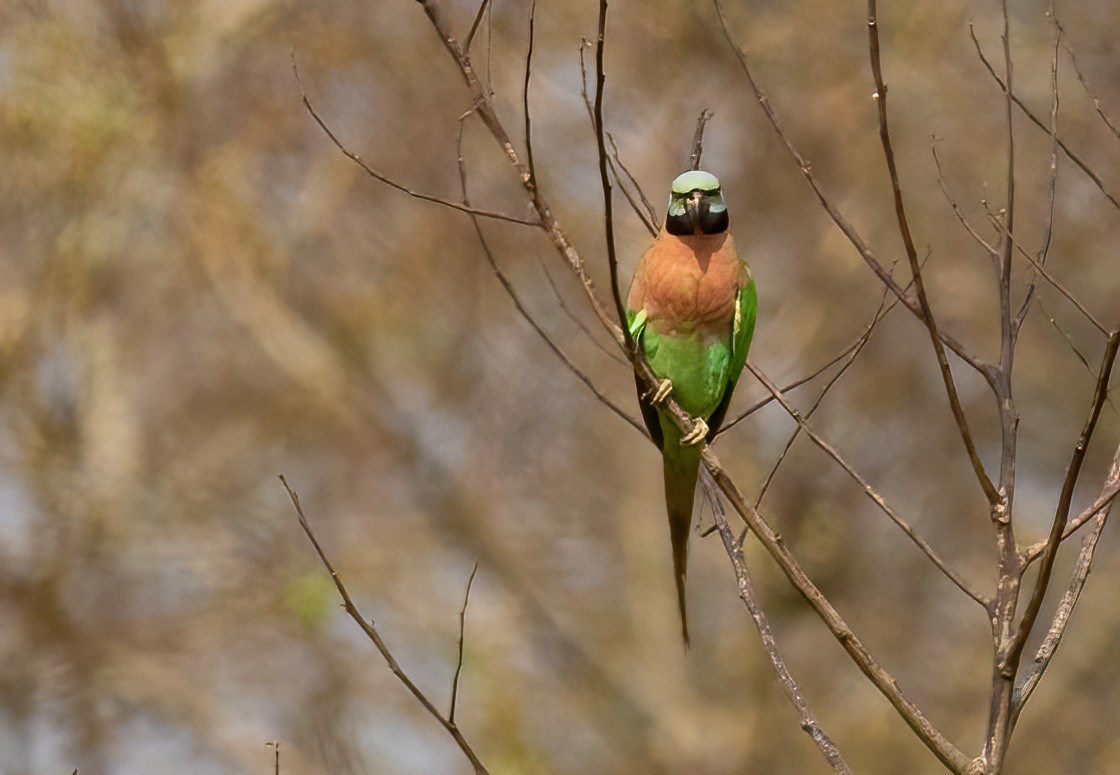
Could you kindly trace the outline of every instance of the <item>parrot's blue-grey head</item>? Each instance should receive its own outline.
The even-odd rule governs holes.
[[[727,230],[729,222],[726,203],[723,197],[719,180],[713,175],[705,171],[693,170],[679,175],[672,183],[666,222],[666,228],[670,234],[680,236],[698,234],[717,234]]]

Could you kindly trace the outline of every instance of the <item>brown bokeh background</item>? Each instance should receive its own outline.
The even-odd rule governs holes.
[[[417,4],[403,0],[176,2],[7,0],[0,16],[0,773],[271,773],[270,740],[281,740],[284,773],[467,772],[462,755],[407,693],[343,613],[275,475],[286,473],[352,592],[412,676],[445,707],[455,663],[459,606],[474,559],[480,564],[469,612],[458,722],[494,773],[801,773],[827,770],[779,688],[740,601],[719,539],[693,537],[689,580],[694,649],[681,655],[656,451],[577,383],[519,316],[487,268],[468,218],[373,182],[334,148],[302,109],[289,58],[294,49],[309,96],[339,136],[373,165],[414,188],[456,198],[455,125],[469,105],[461,80]],[[756,106],[709,4],[615,1],[610,10],[606,119],[625,160],[658,208],[686,159],[697,113],[712,107],[704,160],[723,180],[736,236],[756,275],[761,305],[752,359],[781,385],[812,371],[854,341],[877,310],[882,288],[816,202]],[[903,687],[963,750],[979,752],[986,718],[991,643],[984,613],[942,578],[828,458],[799,439],[762,506],[814,578]],[[933,305],[943,326],[989,360],[999,352],[992,269],[939,193],[929,136],[938,136],[948,184],[977,228],[994,240],[981,200],[997,211],[1005,200],[1004,104],[968,40],[969,13],[990,57],[1000,60],[998,3],[887,3],[880,13],[893,133]],[[923,327],[903,309],[891,312],[812,422],[977,587],[994,586],[995,555],[983,497],[965,461]],[[877,136],[862,3],[753,1],[730,8],[732,25],[789,132],[827,189],[886,261],[902,258]],[[1063,648],[1025,713],[1010,753],[1012,773],[1120,772],[1117,720],[1120,552],[1110,530]],[[1092,386],[1105,338],[1045,284],[1024,328],[1014,380],[1021,416],[1017,529],[1029,541],[1044,536]],[[748,559],[780,644],[820,721],[859,773],[938,772],[938,766],[749,539]],[[532,90],[535,152],[541,183],[602,289],[607,285],[594,140],[580,96],[579,39],[595,36],[594,2],[540,2]],[[1065,158],[1060,161],[1051,270],[1108,326],[1120,319],[1119,214]],[[539,231],[486,222],[497,255],[536,316],[607,393],[637,415],[629,371],[591,342],[560,307],[546,272],[575,316],[592,325],[578,288]],[[474,44],[474,56],[517,143],[529,4],[499,1]],[[1120,9],[1105,0],[1058,9],[1101,106],[1120,117]],[[718,453],[744,491],[756,494],[794,425],[770,406],[719,439]],[[1119,190],[1120,143],[1098,119],[1062,52],[1059,125],[1062,137]],[[1011,4],[1016,91],[1045,117],[1053,36],[1042,1]],[[1016,114],[1020,240],[1034,252],[1044,231],[1050,142]],[[518,182],[484,128],[468,121],[465,142],[474,202],[525,214]],[[953,362],[988,465],[998,460],[998,429],[987,387]],[[1120,436],[1115,404],[1106,405],[1074,508],[1092,501]],[[650,239],[619,197],[618,242],[626,278]],[[765,392],[747,375],[734,406],[747,407]],[[476,6],[446,3],[462,37]],[[824,378],[792,395],[808,408]],[[1064,587],[1073,547],[1059,561],[1055,584]],[[1014,289],[1020,298],[1030,274],[1018,261]]]

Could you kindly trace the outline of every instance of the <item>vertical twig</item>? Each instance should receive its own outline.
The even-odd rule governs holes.
[[[604,59],[608,0],[600,0],[596,52],[596,91],[594,103],[594,117],[598,154],[599,171],[604,201],[604,226],[612,294],[619,325],[622,331],[625,347],[632,358],[637,349],[629,329],[618,276],[618,263],[614,235],[612,188],[609,176],[603,116],[603,105],[605,93],[605,80]]]
[[[470,594],[478,568],[478,562],[476,558],[468,578],[464,595],[463,603],[459,613],[459,623],[458,656],[453,681],[448,719],[450,723],[454,724],[457,705],[458,690],[464,656],[465,632],[465,620]]]
[[[706,108],[701,111],[698,119],[693,140],[692,150],[689,156],[690,170],[700,170],[701,159],[703,148],[702,144],[704,131],[707,123],[715,114],[710,110]]]
[[[987,474],[974,443],[939,332],[927,297],[917,253],[912,237],[906,212],[890,134],[886,107],[887,87],[883,80],[880,57],[879,32],[875,0],[868,0],[868,26],[871,67],[876,91],[874,95],[878,110],[879,133],[890,178],[897,222],[911,270],[915,291],[921,311],[921,317],[927,328],[933,345],[952,413],[976,476],[991,506],[995,507],[1001,500],[1001,496]]]
[[[1023,614],[1007,657],[1008,666],[1012,671],[1017,670],[1019,661],[1028,636],[1032,630],[1048,586],[1057,552],[1068,520],[1073,496],[1086,453],[1108,393],[1109,382],[1120,344],[1120,326],[1111,333],[1101,365],[1086,421],[1076,443],[1063,485],[1051,529],[1041,561],[1032,596]]]
[[[523,101],[524,129],[526,149],[526,164],[531,184],[536,188],[536,173],[533,154],[532,137],[532,124],[529,95],[532,70],[532,62],[535,39],[535,22],[536,0],[532,1],[529,19],[528,44],[525,62],[523,90]]]
[[[1058,55],[1062,34],[1060,24],[1056,32],[1051,63],[1051,101],[1050,124],[1051,147],[1048,182],[1048,206],[1046,222],[1042,244],[1032,264],[1036,267],[1021,305],[1013,324],[1013,335],[1017,337],[1036,291],[1038,280],[1046,264],[1052,240],[1056,200],[1058,169],[1057,121],[1059,106],[1058,79]],[[1053,19],[1053,4],[1051,3],[1050,15]]]

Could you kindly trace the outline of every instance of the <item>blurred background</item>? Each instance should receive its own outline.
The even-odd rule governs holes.
[[[415,189],[457,199],[456,120],[470,106],[461,79],[417,3],[395,0],[300,3],[275,0],[5,0],[0,18],[0,773],[271,773],[274,739],[286,773],[466,773],[462,754],[406,692],[342,610],[276,476],[282,471],[296,489],[327,552],[406,670],[442,708],[448,704],[465,582],[476,559],[457,721],[494,773],[795,773],[828,771],[780,689],[742,606],[719,537],[693,538],[688,582],[694,648],[681,654],[657,451],[577,382],[517,313],[488,269],[468,218],[380,185],[339,153],[303,110],[289,59],[294,51],[310,99],[343,142],[384,173]],[[815,371],[858,338],[880,305],[882,287],[829,220],[764,120],[708,3],[612,2],[610,10],[606,120],[624,159],[659,211],[671,178],[686,167],[697,113],[711,107],[703,164],[722,178],[737,240],[756,276],[761,309],[751,358],[781,385]],[[947,184],[981,234],[996,239],[983,207],[1004,207],[1006,143],[1001,96],[969,41],[969,18],[990,57],[1001,62],[998,2],[919,2],[882,7],[883,56],[896,149],[933,306],[943,327],[987,360],[999,355],[992,268],[941,196],[929,143],[937,136]],[[984,613],[938,573],[833,462],[801,438],[767,490],[761,508],[827,595],[907,692],[964,751],[979,752],[986,724],[991,642]],[[924,328],[896,308],[813,417],[813,423],[975,587],[993,591],[996,555],[983,497],[965,461]],[[788,131],[825,186],[885,262],[908,280],[877,135],[862,2],[750,0],[731,9],[730,23]],[[1120,549],[1110,529],[1062,649],[1025,713],[1011,749],[1009,773],[1120,772],[1117,719]],[[1045,536],[1105,340],[1059,293],[1043,283],[1023,331],[1014,380],[1021,415],[1017,531],[1023,541]],[[747,557],[782,650],[820,721],[858,773],[939,772],[939,767],[750,539]],[[531,97],[539,182],[602,289],[608,288],[594,139],[580,96],[580,38],[595,36],[596,3],[540,2]],[[607,394],[637,416],[630,371],[609,355],[575,284],[540,231],[489,221],[482,226],[530,310]],[[1050,268],[1107,327],[1120,319],[1119,213],[1066,158],[1060,159]],[[523,147],[521,93],[530,4],[499,0],[482,24],[471,53],[515,142]],[[1061,6],[1069,41],[1103,108],[1120,119],[1120,6],[1104,0]],[[757,494],[794,425],[771,405],[720,437],[716,450],[745,493]],[[1042,1],[1011,4],[1016,92],[1046,118],[1054,34]],[[1120,142],[1099,119],[1061,51],[1059,132],[1118,191]],[[1045,233],[1050,141],[1017,112],[1018,236],[1033,254]],[[517,179],[483,126],[468,120],[463,144],[476,204],[526,215]],[[998,463],[998,429],[988,388],[956,359],[953,363],[988,466]],[[1073,508],[1092,502],[1120,436],[1116,404],[1106,405]],[[617,197],[618,242],[625,282],[651,238]],[[444,5],[462,39],[478,6],[457,0]],[[732,416],[766,395],[749,374],[741,381]],[[836,368],[790,395],[804,411]],[[1064,589],[1076,541],[1059,559],[1054,585]],[[1019,299],[1031,274],[1017,261],[1015,289]]]

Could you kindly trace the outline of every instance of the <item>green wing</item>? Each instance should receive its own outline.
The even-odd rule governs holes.
[[[663,449],[664,445],[663,433],[658,413],[654,405],[644,398],[647,391],[641,378],[635,373],[635,382],[639,399],[639,403],[643,419],[653,441],[659,449]],[[630,332],[640,351],[644,351],[643,337],[648,317],[647,310],[643,309],[639,311],[627,310],[628,326]]]
[[[757,298],[754,280],[745,264],[743,271],[747,281],[740,287],[737,298],[736,311],[732,328],[731,351],[727,384],[722,399],[708,421],[709,429],[708,442],[713,440],[726,415],[736,383],[745,365],[756,322]]]

